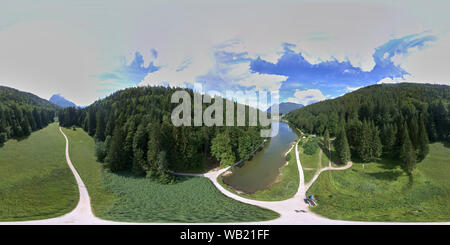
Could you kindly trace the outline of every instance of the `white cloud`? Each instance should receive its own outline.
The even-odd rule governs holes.
[[[287,79],[288,77],[280,75],[265,74],[251,73],[250,74],[250,75],[245,78],[241,80],[240,84],[244,86],[254,86],[259,90],[267,90],[272,91],[279,90],[281,86],[281,83]]]
[[[406,82],[429,83],[445,84],[450,85],[450,71],[449,67],[450,61],[450,33],[445,34],[440,36],[437,41],[422,50],[413,52],[408,56],[403,58],[400,66],[404,69],[411,74],[404,77]]]
[[[223,49],[232,52],[247,52],[250,58],[260,57],[271,62],[276,62],[283,52],[281,44],[286,42],[297,45],[294,50],[303,52],[306,59],[313,64],[329,59],[346,60],[366,71],[372,69],[374,64],[372,56],[375,48],[392,39],[430,29],[437,32],[449,27],[448,3],[436,2],[386,1],[382,3],[371,1],[364,3],[337,3],[333,1],[287,1],[259,2],[230,0],[216,5],[206,0],[172,1],[155,0],[126,2],[118,1],[99,2],[94,6],[81,2],[30,2],[26,6],[10,1],[0,11],[0,23],[5,23],[0,29],[0,80],[2,84],[32,92],[46,98],[57,92],[79,104],[88,104],[103,94],[102,89],[107,88],[94,75],[112,71],[120,64],[119,57],[126,56],[126,60],[131,61],[136,51],[143,53],[146,67],[152,61],[158,66],[163,66],[160,70],[147,76],[141,84],[159,84],[165,80],[175,85],[181,85],[186,81],[193,81],[199,76],[218,69],[213,53],[215,46],[229,40],[235,44]],[[437,47],[434,51],[423,50],[406,58],[402,67],[413,75],[412,80],[419,80],[447,82],[448,51],[441,53]],[[284,78],[249,73],[247,65],[229,65],[227,72],[218,74],[231,82],[270,88],[278,88]],[[176,72],[180,65],[188,63],[186,69]],[[152,49],[158,50],[158,57],[153,56]],[[443,41],[441,47],[447,47]]]
[[[405,82],[405,80],[401,78],[394,78],[394,79],[387,77],[389,78],[385,78],[377,82],[377,84],[387,84],[398,83]]]
[[[316,102],[321,101],[326,99],[326,98],[322,93],[320,90],[316,89],[300,90],[296,89],[296,90],[293,97],[288,98],[288,102],[298,103],[300,104],[307,105]]]
[[[406,56],[395,56],[393,60],[403,69],[409,73],[402,78],[385,78],[379,81],[378,84],[387,83],[399,83],[403,82],[416,83],[420,83],[443,84],[450,85],[450,69],[448,69],[448,64],[450,64],[450,32],[439,36],[437,41],[436,41],[422,49],[414,49]]]
[[[364,86],[355,87],[351,87],[347,86],[346,89],[347,87],[347,92],[351,92],[359,89],[363,87]]]

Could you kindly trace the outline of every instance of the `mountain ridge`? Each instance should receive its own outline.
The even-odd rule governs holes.
[[[283,102],[278,104],[278,107],[279,105],[279,114],[286,114],[294,110],[304,107],[304,105],[296,103],[290,102]],[[271,113],[272,109],[273,106],[277,105],[277,104],[274,104],[268,108],[266,111],[266,112]]]
[[[49,99],[49,103],[50,102],[63,108],[72,107],[76,107],[78,106],[74,103],[68,100],[59,94],[55,94]]]

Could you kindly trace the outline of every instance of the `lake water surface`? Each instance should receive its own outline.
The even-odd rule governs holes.
[[[284,154],[286,153],[298,137],[297,131],[289,126],[287,123],[283,122],[273,121],[272,128],[278,124],[279,124],[279,132],[277,136],[269,139],[265,144],[262,150],[256,153],[251,160],[245,162],[239,167],[235,167],[232,174],[227,175],[223,177],[223,182],[237,190],[247,193],[253,193],[257,191],[266,189],[269,186],[276,180],[279,174],[279,170],[286,162]]]

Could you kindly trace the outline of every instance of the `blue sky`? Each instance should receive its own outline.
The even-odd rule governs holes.
[[[450,6],[448,1],[343,1],[289,1],[208,1],[204,0],[182,1],[100,1],[43,1],[38,4],[33,1],[7,1],[0,10],[0,84],[35,93],[46,99],[57,92],[80,105],[86,105],[117,90],[133,86],[159,85],[189,87],[196,82],[201,82],[207,91],[246,90],[263,90],[280,91],[280,100],[308,104],[342,95],[363,86],[380,83],[407,82],[449,84],[450,38],[450,18],[447,12]]]

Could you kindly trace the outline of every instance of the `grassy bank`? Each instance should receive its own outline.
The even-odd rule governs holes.
[[[101,163],[97,162],[94,155],[95,147],[94,140],[81,130],[63,129],[69,138],[71,159],[84,181],[90,194],[93,208],[95,215],[104,219],[120,221],[141,222],[238,222],[267,220],[277,218],[278,214],[272,211],[238,202],[225,196],[217,190],[208,179],[200,177],[180,177],[175,185],[164,185],[153,182],[149,179],[132,177],[127,174],[113,174],[103,170]]]
[[[298,168],[296,160],[295,152],[295,148],[291,148],[293,149],[289,152],[290,159],[287,165],[283,166],[281,169],[279,177],[276,183],[273,184],[267,189],[250,194],[242,193],[238,193],[222,182],[221,176],[218,177],[218,181],[223,187],[232,192],[238,195],[249,199],[265,201],[279,201],[288,199],[294,196],[298,189],[299,183],[299,175]]]
[[[50,218],[60,216],[69,212],[75,208],[79,198],[79,194],[75,179],[66,162],[65,155],[65,140],[59,130],[56,122],[41,130],[34,132],[27,138],[20,141],[14,140],[9,140],[4,146],[0,148],[0,221],[15,221],[32,220]]]
[[[450,148],[446,147],[441,143],[430,144],[430,152],[424,160],[419,163],[412,179],[403,172],[398,166],[398,162],[386,159],[379,162],[368,163],[364,164],[355,162],[351,169],[343,171],[325,171],[309,190],[307,194],[314,194],[319,206],[311,208],[314,212],[332,219],[374,221],[450,221],[450,166]]]

